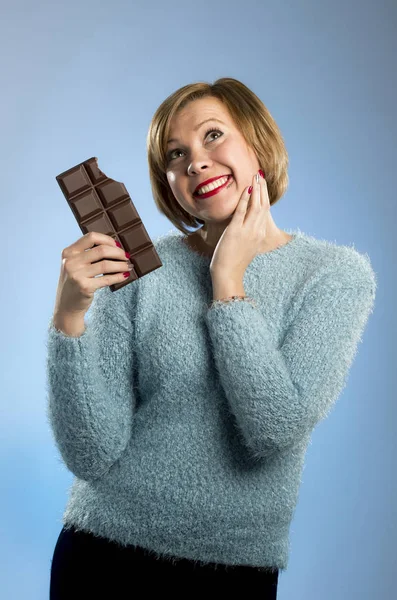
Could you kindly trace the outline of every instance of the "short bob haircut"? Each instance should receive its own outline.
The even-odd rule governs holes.
[[[166,154],[171,120],[176,113],[192,101],[207,97],[214,97],[222,101],[228,110],[235,124],[257,156],[260,167],[265,173],[271,207],[281,198],[288,188],[289,179],[287,170],[288,166],[288,155],[281,132],[265,105],[251,90],[238,80],[231,78],[220,78],[213,84],[202,82],[189,84],[180,88],[164,100],[155,113],[150,124],[147,139],[147,148],[150,180],[153,196],[160,213],[164,214],[178,230],[187,235],[191,233],[186,227],[196,228],[206,222],[188,213],[179,205],[168,183],[166,173],[167,169]]]

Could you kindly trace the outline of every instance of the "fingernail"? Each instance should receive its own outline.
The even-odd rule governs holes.
[[[260,168],[259,173],[259,175],[263,178],[265,178],[265,176],[262,170]]]
[[[248,194],[251,194],[253,189],[253,186],[250,186],[248,189]]]

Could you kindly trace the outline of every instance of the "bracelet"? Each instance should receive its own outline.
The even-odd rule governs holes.
[[[233,297],[218,299],[220,300],[215,300],[210,303],[209,308],[212,308],[221,304],[240,300],[245,301],[250,303],[254,306],[256,307],[256,304],[254,300],[246,296],[231,296]]]

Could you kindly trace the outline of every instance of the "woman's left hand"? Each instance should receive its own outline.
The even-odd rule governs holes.
[[[252,184],[253,188],[251,195],[248,194],[248,186],[244,191],[236,208],[231,221],[221,236],[213,254],[210,269],[211,275],[229,278],[237,280],[243,277],[248,266],[259,252],[266,235],[266,225],[270,203],[267,188],[266,180],[259,175],[259,183],[254,175]],[[251,197],[251,204],[248,210],[248,204]]]

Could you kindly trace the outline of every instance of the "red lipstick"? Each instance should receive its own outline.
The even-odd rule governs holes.
[[[220,192],[221,191],[232,182],[233,178],[232,175],[229,175],[227,181],[223,184],[217,188],[208,192],[203,194],[199,194],[195,192],[194,191],[194,196],[199,199],[204,198],[202,199],[208,198]],[[214,179],[213,180],[219,179],[219,177]]]

